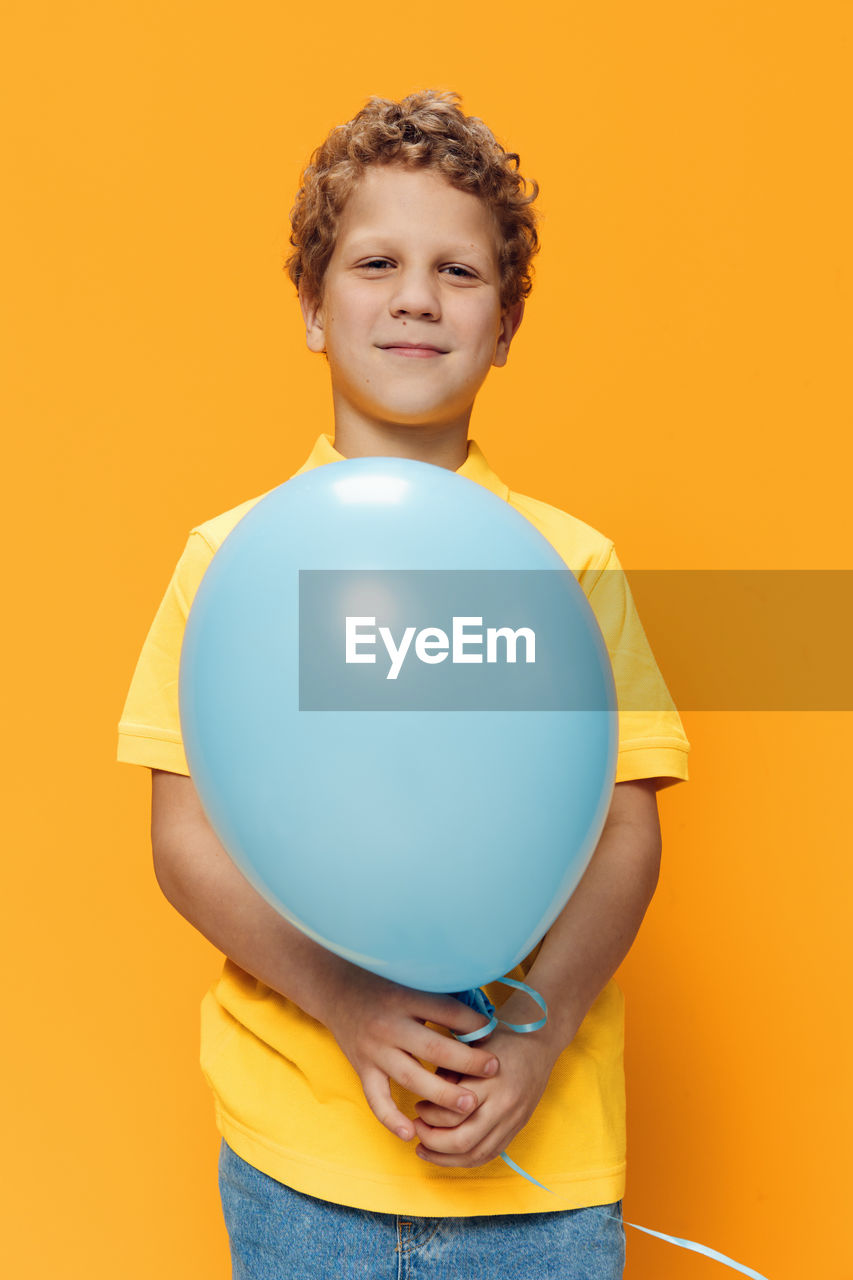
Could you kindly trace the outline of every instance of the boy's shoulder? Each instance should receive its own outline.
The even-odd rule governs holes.
[[[571,568],[578,574],[603,569],[611,558],[614,547],[613,541],[604,534],[570,513],[544,501],[509,489],[509,502],[547,538]]]
[[[191,536],[196,535],[207,544],[212,554],[216,552],[229,534],[240,521],[267,493],[262,493],[214,517],[194,526],[191,530]]]

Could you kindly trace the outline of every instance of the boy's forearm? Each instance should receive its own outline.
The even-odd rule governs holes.
[[[653,895],[659,874],[661,845],[654,785],[646,781],[617,784],[609,816],[591,861],[577,889],[548,932],[526,980],[547,1001],[549,1017],[546,1027],[538,1034],[553,1040],[557,1052],[569,1045],[593,1002],[629,951]],[[536,1012],[528,996],[514,993],[501,1009],[508,1021],[530,1021]]]
[[[245,879],[223,848],[215,834],[206,823],[187,821],[154,839],[155,869],[161,889],[174,908],[236,965],[271,988],[290,999],[311,1016],[325,1023],[329,1004],[335,1000],[350,964],[313,941],[282,917]]]

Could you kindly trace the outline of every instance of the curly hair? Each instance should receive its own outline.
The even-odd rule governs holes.
[[[498,234],[502,310],[529,296],[532,285],[532,258],[539,248],[536,211],[531,207],[540,190],[535,180],[528,184],[518,171],[519,155],[505,150],[480,118],[463,114],[458,93],[428,90],[413,93],[398,102],[372,96],[351,120],[334,128],[313,154],[300,179],[300,188],[290,214],[292,250],[284,265],[294,285],[316,298],[321,298],[325,273],[334,249],[339,220],[350,195],[368,165],[397,163],[411,168],[428,167],[441,174],[454,188],[477,195],[490,209]]]

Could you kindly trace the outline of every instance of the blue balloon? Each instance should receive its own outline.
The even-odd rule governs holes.
[[[240,870],[284,917],[333,952],[398,983],[435,992],[460,992],[499,979],[528,954],[558,916],[589,863],[607,816],[615,777],[618,723],[612,672],[604,641],[583,590],[554,548],[520,513],[489,490],[445,468],[408,460],[372,457],[327,464],[292,478],[257,502],[226,537],[202,580],[188,619],[180,668],[180,716],[190,772],[210,823]]]

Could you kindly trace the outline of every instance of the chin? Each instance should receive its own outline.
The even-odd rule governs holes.
[[[425,412],[421,413],[398,413],[389,415],[386,421],[404,428],[408,427],[414,429],[420,427],[427,427],[442,428],[448,426],[458,415]]]
[[[390,405],[376,406],[371,415],[386,423],[398,423],[402,425],[437,425],[448,422],[459,416],[459,410],[451,407],[429,403],[398,403]]]

